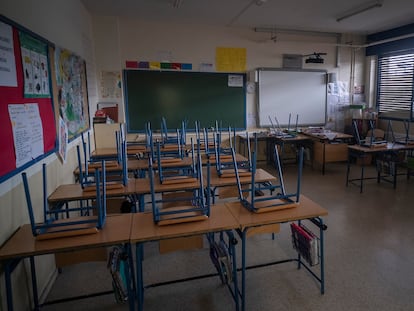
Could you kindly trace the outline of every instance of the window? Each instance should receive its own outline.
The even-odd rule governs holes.
[[[379,114],[380,118],[406,120],[413,120],[413,96],[414,63],[414,53],[406,54],[380,56],[378,59],[378,86],[377,107],[379,110]]]

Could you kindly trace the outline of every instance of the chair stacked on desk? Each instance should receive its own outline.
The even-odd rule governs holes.
[[[192,152],[192,161],[189,161],[187,147],[182,132],[184,128],[182,130],[178,129],[176,131],[176,136],[169,136],[167,141],[164,134],[161,135],[161,139],[156,139],[155,142],[150,126],[148,132],[149,140],[149,152],[148,156],[151,160],[153,169],[158,171],[159,182],[162,184],[170,182],[172,183],[176,182],[180,182],[179,177],[180,175],[182,179],[189,177],[190,173],[194,168],[194,152]]]
[[[202,163],[199,145],[198,143],[195,164],[190,168],[183,169],[179,174],[170,175],[166,178],[160,176],[159,183],[165,185],[173,185],[179,183],[186,190],[176,190],[174,186],[171,191],[166,190],[162,193],[161,198],[156,198],[155,184],[157,181],[155,177],[156,170],[152,161],[152,157],[149,157],[149,177],[151,189],[151,202],[154,222],[161,225],[184,222],[203,220],[209,218],[210,209],[209,194],[205,190],[203,178]],[[158,173],[163,175],[162,162],[158,157]],[[209,174],[207,169],[207,183],[209,183]]]
[[[43,164],[42,170],[43,186],[43,223],[36,222],[26,172],[22,173],[23,182],[30,221],[33,235],[38,239],[48,239],[67,236],[79,235],[95,233],[104,226],[106,218],[106,183],[105,162],[102,161],[100,167],[95,168],[94,177],[94,182],[93,186],[96,193],[96,197],[92,205],[87,199],[86,204],[81,200],[78,206],[71,207],[67,204],[63,209],[63,206],[57,206],[50,210],[47,200],[47,195],[46,164]]]
[[[110,157],[105,159],[105,166],[108,177],[108,182],[106,185],[108,190],[128,185],[128,179],[127,156],[125,133],[122,123],[119,131],[116,131],[114,139],[115,139],[117,152],[115,157]],[[93,188],[89,187],[90,183],[94,184],[94,169],[101,167],[102,161],[98,159],[91,158],[88,149],[90,150],[90,145],[85,142],[83,135],[82,136],[82,152],[79,144],[77,147],[77,153],[79,172],[79,181],[83,189],[86,191]],[[82,164],[82,154],[84,160]]]
[[[174,135],[171,136],[167,126],[166,118],[162,117],[161,124],[161,133],[162,143],[165,144],[174,144],[178,142],[176,141],[180,141],[184,146],[186,143],[186,122],[184,121],[181,122],[181,129],[176,129],[176,136]]]
[[[299,152],[299,158],[297,180],[297,187],[296,192],[291,193],[287,193],[285,187],[281,163],[277,146],[275,146],[274,149],[275,164],[278,175],[279,184],[276,185],[272,184],[257,184],[255,180],[256,162],[256,153],[253,151],[252,169],[250,187],[247,189],[242,189],[240,178],[239,168],[236,163],[236,158],[234,150],[232,152],[235,173],[237,181],[237,185],[239,193],[239,199],[243,206],[249,210],[256,213],[268,212],[283,209],[295,207],[299,204],[301,181],[303,163],[303,146]],[[264,194],[263,190],[267,190],[271,193],[267,195]]]
[[[247,160],[243,160],[239,161],[235,158],[235,149],[233,146],[231,139],[230,140],[230,147],[224,149],[218,145],[215,149],[215,158],[216,168],[217,172],[220,177],[228,177],[235,178],[235,171],[236,165],[238,170],[239,176],[244,177],[250,177],[252,174],[253,168],[252,153],[250,143],[249,134],[250,133],[246,132],[248,151],[248,156]],[[258,149],[257,148],[257,136],[258,135],[254,134],[254,150]],[[229,134],[231,131],[229,128]]]
[[[216,120],[216,126],[213,132],[213,148],[214,154],[211,149],[207,149],[208,151],[207,155],[211,163],[215,163],[218,168],[220,164],[220,162],[227,162],[231,161],[231,149],[236,142],[236,133],[234,128],[228,127],[227,132],[229,144],[225,144],[223,138],[223,130],[219,125]],[[205,145],[209,146],[209,141],[205,141]],[[208,140],[208,134],[206,137]]]

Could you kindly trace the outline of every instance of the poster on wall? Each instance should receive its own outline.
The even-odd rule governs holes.
[[[65,121],[68,132],[68,137],[69,141],[73,139],[85,131],[89,129],[90,124],[89,117],[89,107],[87,97],[86,70],[84,59],[66,49],[56,47],[54,53],[54,66],[55,70],[57,94],[56,98],[60,117]]]
[[[220,72],[246,72],[246,50],[247,49],[243,48],[216,47],[216,70]]]
[[[32,104],[9,104],[8,107],[9,115],[12,126],[13,135],[16,158],[16,167],[19,167],[36,158],[44,153],[43,130],[38,104],[34,103]]]
[[[101,74],[101,94],[102,98],[121,98],[121,73],[118,71],[102,71]]]
[[[16,63],[15,61],[13,35],[13,30],[11,26],[4,23],[0,21],[0,86],[11,87],[17,87]]]
[[[21,53],[23,69],[24,85],[24,95],[26,98],[39,97],[50,97],[49,77],[48,66],[47,51],[48,47],[46,43],[42,42],[31,36],[23,32],[19,32],[19,36],[21,48]]]

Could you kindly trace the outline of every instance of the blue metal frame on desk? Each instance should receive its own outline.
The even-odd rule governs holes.
[[[42,168],[43,186],[43,223],[36,223],[31,199],[29,186],[26,174],[25,172],[22,173],[23,183],[31,227],[33,236],[37,236],[46,233],[50,229],[54,229],[54,232],[58,231],[61,232],[71,230],[78,230],[71,228],[73,225],[88,224],[95,225],[99,230],[103,227],[106,217],[106,186],[104,181],[106,176],[105,171],[105,164],[103,160],[101,167],[102,170],[96,169],[95,174],[96,206],[85,205],[81,204],[80,207],[67,207],[63,210],[61,204],[54,208],[50,209],[48,205],[47,198],[46,164],[43,164]],[[97,209],[97,216],[92,219],[88,218],[81,221],[81,217],[71,222],[69,216],[71,212],[79,212],[81,216],[87,216],[93,209]],[[68,220],[64,222],[56,222],[61,214],[66,214]]]
[[[36,271],[34,259],[34,256],[24,257],[16,258],[5,261],[5,283],[6,287],[7,309],[9,311],[14,311],[13,298],[13,294],[11,278],[11,274],[23,258],[29,258],[30,264],[31,277],[33,301],[34,305],[34,310],[39,310],[43,306],[76,300],[89,298],[112,293],[112,291],[109,291],[77,296],[73,296],[69,298],[65,298],[52,301],[48,301],[42,304],[39,303]],[[134,277],[134,269],[133,258],[130,243],[122,245],[126,255],[128,264],[124,266],[124,273],[126,280],[128,296],[129,310],[134,311],[135,309],[135,299],[136,285]]]
[[[250,227],[247,227],[242,230],[237,230],[238,233],[242,240],[242,265],[241,270],[242,274],[241,279],[242,285],[241,294],[241,310],[245,311],[246,307],[246,270],[264,267],[274,265],[290,262],[297,262],[297,267],[299,270],[303,266],[320,284],[320,290],[321,294],[325,294],[325,281],[324,258],[324,231],[328,228],[323,222],[322,218],[318,217],[307,219],[319,228],[320,250],[319,257],[320,255],[320,275],[318,276],[302,258],[300,254],[295,258],[288,259],[250,266],[246,266],[246,255],[247,233]]]
[[[136,243],[136,270],[137,290],[136,294],[138,302],[138,311],[143,311],[144,297],[144,291],[150,288],[173,284],[194,280],[196,280],[211,277],[220,276],[223,283],[223,280],[219,270],[217,273],[208,274],[185,278],[152,284],[144,286],[142,262],[143,262],[143,248],[144,242]],[[225,283],[229,290],[235,302],[235,311],[240,311],[240,306],[239,297],[241,294],[238,287],[237,263],[235,246],[237,242],[232,231],[230,231],[219,232],[219,240],[227,246],[227,250],[231,259],[232,276],[230,281]],[[215,237],[215,233],[208,233],[207,236],[209,243],[214,243]],[[228,238],[226,242],[224,239],[223,232],[225,232]]]

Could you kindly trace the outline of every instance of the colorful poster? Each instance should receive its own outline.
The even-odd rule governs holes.
[[[13,31],[11,26],[4,23],[0,22],[0,86],[13,87],[17,87],[17,83],[16,66],[14,53],[13,38]]]
[[[31,104],[8,104],[8,110],[13,132],[14,143],[16,159],[16,167],[19,167],[43,154],[44,152],[43,130],[38,104],[35,103]]]
[[[47,44],[36,39],[26,33],[20,32],[19,34],[21,49],[24,78],[24,95],[26,98],[45,97],[50,97],[49,78],[49,67],[47,59]]]
[[[121,73],[117,71],[102,71],[101,74],[101,94],[102,98],[121,98]]]
[[[90,124],[89,117],[89,108],[87,95],[85,62],[81,57],[65,49],[55,47],[55,70],[58,94],[57,96],[59,111],[60,115],[66,124],[68,132],[68,137],[69,141],[88,129]]]

